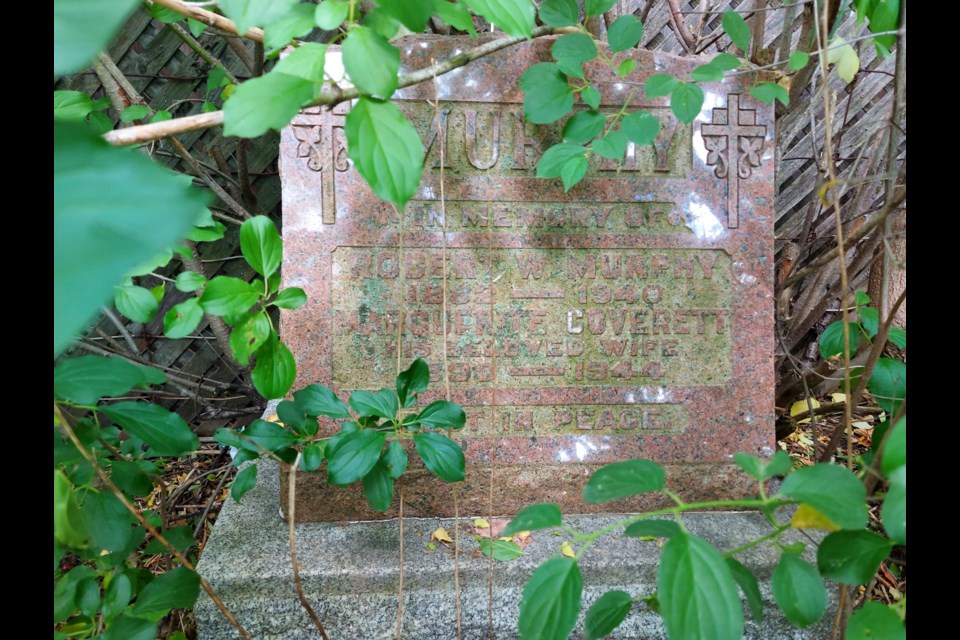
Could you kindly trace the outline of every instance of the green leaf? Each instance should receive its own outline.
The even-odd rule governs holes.
[[[284,16],[298,0],[219,0],[218,5],[224,15],[235,22],[238,33],[243,34],[251,27],[266,25]]]
[[[593,39],[588,35],[577,33],[563,35],[554,42],[551,48],[552,56],[557,62],[560,71],[568,76],[572,76],[583,79],[584,75],[582,67],[583,63],[593,60],[597,55],[596,47]]]
[[[303,448],[301,463],[301,468],[307,472],[312,472],[318,469],[321,465],[325,456],[325,443],[321,441],[312,443]]]
[[[290,310],[295,310],[307,302],[307,297],[303,289],[296,287],[288,287],[279,293],[272,303],[279,308]]]
[[[482,537],[477,537],[477,541],[482,554],[488,557],[492,556],[494,560],[501,561],[510,561],[522,555],[523,550],[516,542]]]
[[[786,452],[779,450],[768,461],[755,456],[741,453],[734,453],[734,462],[749,475],[759,481],[763,481],[774,476],[783,475],[789,472],[792,467],[792,461],[790,457]]]
[[[539,11],[539,16],[541,21],[548,26],[557,27],[561,27],[572,26],[578,24],[579,20],[580,11],[576,0],[545,0],[540,4]]]
[[[181,525],[166,530],[162,532],[164,539],[180,552],[184,553],[196,543],[193,534],[193,528],[188,525]],[[150,554],[169,553],[167,547],[162,544],[159,539],[155,538],[148,543],[144,549],[144,554]]]
[[[678,83],[671,93],[671,109],[678,119],[685,124],[692,122],[699,114],[704,101],[704,95],[702,90],[698,85],[690,83]]]
[[[724,74],[723,69],[710,63],[707,63],[694,68],[690,75],[691,79],[698,82],[705,82],[722,81]]]
[[[820,544],[817,554],[817,564],[821,575],[841,583],[853,586],[867,583],[876,573],[880,565],[888,556],[893,546],[889,540],[867,530],[839,531],[829,534]]]
[[[659,465],[647,459],[636,459],[607,465],[599,469],[590,477],[583,491],[583,501],[592,504],[606,502],[644,493],[662,491],[665,487],[665,470]]]
[[[239,503],[244,495],[256,485],[258,470],[257,464],[250,464],[240,471],[235,478],[232,484],[230,492],[234,500]]]
[[[196,449],[199,445],[199,440],[180,416],[157,405],[141,402],[128,401],[101,407],[101,411],[130,434],[146,442],[152,449],[154,454],[161,456],[179,456]]]
[[[654,74],[649,77],[645,84],[645,93],[648,98],[653,98],[667,96],[680,84],[673,76],[666,74]]]
[[[360,91],[386,99],[389,99],[397,87],[397,77],[400,61],[400,52],[383,37],[369,28],[361,26],[351,30],[342,45],[343,64],[351,81]]]
[[[215,315],[222,316],[238,315],[247,312],[260,298],[260,292],[250,284],[238,278],[229,276],[218,276],[208,282],[199,300],[201,306],[205,312]]]
[[[843,353],[844,348],[843,333],[843,324],[842,320],[837,320],[826,327],[819,339],[819,350],[821,355],[824,359],[828,359],[833,356]],[[855,325],[850,325],[849,331],[851,355],[855,354],[859,347],[860,334]]]
[[[823,463],[802,468],[788,474],[781,487],[781,492],[784,496],[810,505],[840,527],[844,529],[861,529],[867,524],[866,497],[864,486],[855,474],[843,467],[832,464]]]
[[[906,349],[906,335],[905,330],[899,327],[891,327],[888,334],[888,341],[900,349]]]
[[[884,474],[889,477],[896,469],[906,464],[906,418],[904,417],[895,424],[893,429],[886,438],[882,455],[882,470]]]
[[[795,72],[807,66],[810,57],[807,52],[799,51],[795,51],[790,54],[788,65],[790,71]]]
[[[189,30],[195,38],[199,38],[202,33],[206,30],[207,26],[205,23],[195,20],[189,17],[187,20]]]
[[[528,0],[465,0],[466,4],[477,14],[498,27],[510,36],[531,38],[535,17],[533,4]]]
[[[105,622],[109,623],[125,610],[133,594],[133,587],[130,579],[126,573],[117,573],[112,576],[107,587],[104,592],[102,606],[102,612]]]
[[[400,408],[398,398],[394,390],[384,388],[377,392],[359,390],[352,393],[349,399],[350,406],[362,417],[376,416],[388,419],[395,419]]]
[[[433,13],[444,23],[452,27],[470,34],[474,39],[478,36],[473,22],[473,17],[468,8],[461,2],[450,2],[447,0],[433,0]]]
[[[846,640],[906,640],[906,630],[904,624],[893,609],[878,602],[868,601],[861,608],[853,612],[848,621],[845,636]]]
[[[726,52],[721,52],[712,59],[709,64],[724,71],[728,71],[738,69],[742,63],[741,59],[734,55]]]
[[[233,355],[242,366],[247,366],[249,359],[269,338],[272,330],[270,319],[263,310],[250,316],[234,328],[230,335],[229,342]]]
[[[76,495],[69,480],[59,469],[54,469],[54,538],[69,548],[78,549],[87,548],[90,544],[90,535],[86,528],[82,514],[76,500]]]
[[[125,123],[129,123],[143,118],[149,115],[151,111],[149,107],[142,105],[130,105],[123,110],[120,117],[121,121]]]
[[[584,9],[586,17],[599,16],[611,9],[616,2],[616,0],[584,0]]]
[[[327,45],[316,43],[303,43],[279,61],[275,67],[274,71],[318,83],[323,82],[324,76],[325,56]]]
[[[866,292],[862,290],[856,290],[855,293],[855,302],[856,306],[861,307],[870,304],[871,300],[870,296]]]
[[[79,91],[63,90],[53,92],[53,111],[55,119],[68,120],[82,120],[96,110],[96,103],[86,94]]]
[[[416,358],[409,367],[398,375],[396,379],[396,386],[397,394],[400,400],[400,405],[404,407],[410,406],[420,392],[425,391],[428,387],[430,377],[429,368],[426,362],[421,358]]]
[[[415,433],[413,437],[417,452],[428,469],[442,479],[448,482],[458,482],[463,480],[465,475],[465,459],[462,449],[457,443],[443,435],[432,432]]]
[[[144,496],[149,494],[153,489],[153,483],[150,478],[144,471],[138,463],[125,460],[115,460],[111,463],[110,470],[110,476],[112,481],[125,493],[134,496]]]
[[[280,341],[275,331],[271,331],[270,335],[256,353],[256,364],[251,374],[252,381],[256,390],[268,399],[283,397],[291,387],[296,376],[296,365],[294,357],[284,343]]]
[[[511,536],[523,531],[531,531],[562,526],[562,514],[558,505],[550,503],[548,504],[537,504],[526,507],[518,513],[514,517],[502,531],[501,536]]]
[[[129,285],[115,287],[114,304],[123,315],[137,322],[146,323],[150,321],[158,310],[158,303],[150,291],[142,287]]]
[[[284,425],[300,434],[304,434],[312,436],[316,434],[318,427],[317,421],[315,417],[308,416],[300,406],[295,402],[284,400],[279,403],[277,407],[277,416]]]
[[[324,30],[331,31],[338,28],[348,17],[350,5],[350,2],[339,0],[325,0],[317,5],[315,13],[315,21],[318,27]]]
[[[88,578],[80,583],[77,588],[77,594],[76,599],[78,607],[83,615],[89,617],[93,617],[99,608],[100,602],[100,587],[97,578]]]
[[[790,622],[796,626],[803,628],[811,625],[821,618],[826,608],[826,590],[822,580],[815,568],[800,558],[788,553],[784,553],[773,573],[771,585],[775,601]]]
[[[72,0],[55,0],[53,4],[54,34],[54,65],[53,76],[57,77],[82,70],[100,51],[104,49],[116,33],[126,23],[128,16],[141,4],[136,0],[87,0],[83,3]]]
[[[119,358],[89,355],[63,361],[54,368],[54,396],[81,405],[90,406],[95,405],[101,397],[122,395],[134,387],[166,382],[166,376],[158,370],[133,364]]]
[[[227,228],[220,222],[214,222],[208,226],[194,226],[187,235],[186,238],[194,242],[212,242],[220,239],[224,237]],[[189,249],[185,250],[189,253]]]
[[[629,114],[624,117],[621,122],[621,129],[627,135],[628,139],[638,145],[644,145],[653,144],[659,134],[660,128],[660,124],[658,119],[650,113],[638,111]]]
[[[136,603],[132,611],[134,615],[142,615],[158,612],[164,612],[174,608],[192,608],[199,594],[200,584],[198,575],[184,567],[179,567],[158,576],[139,592]]]
[[[315,7],[311,4],[301,4],[295,5],[284,15],[265,24],[264,31],[264,44],[269,51],[281,48],[292,40],[306,35],[312,31],[314,24]]]
[[[885,531],[893,542],[897,544],[906,544],[906,466],[904,465],[893,471],[889,476],[890,486],[885,497],[881,513],[881,517]]]
[[[378,460],[371,469],[363,478],[364,494],[368,502],[374,510],[381,513],[387,511],[393,502],[394,492],[394,482],[388,470],[382,461]]]
[[[385,433],[369,430],[360,430],[345,434],[335,444],[332,440],[328,442],[326,453],[328,461],[328,478],[330,483],[345,486],[357,481],[367,475],[378,461],[385,442]]]
[[[403,446],[397,439],[388,444],[381,457],[383,463],[390,477],[394,479],[398,478],[403,474],[407,467],[408,461],[408,456]]]
[[[537,169],[536,176],[539,178],[549,178],[560,177],[564,164],[573,158],[580,157],[585,158],[585,149],[578,144],[566,143],[560,143],[549,148],[541,157],[537,164]]]
[[[740,589],[747,601],[753,620],[758,624],[762,622],[764,605],[758,582],[753,573],[745,566],[733,557],[726,557],[725,561]]]
[[[197,298],[190,298],[181,303],[174,306],[164,315],[164,335],[171,339],[183,338],[191,334],[197,327],[203,318],[204,313]]]
[[[623,621],[629,613],[632,606],[632,596],[624,591],[612,590],[605,593],[592,604],[587,611],[584,623],[584,636],[586,640],[598,640],[612,633]]]
[[[672,638],[696,638],[704,640],[734,638],[740,638],[743,633],[743,613],[736,584],[728,566],[719,552],[703,539],[687,534],[680,534],[672,538],[664,547],[657,573],[657,593],[660,604],[660,609],[668,634]]]
[[[561,168],[560,175],[564,187],[564,191],[567,192],[581,180],[585,176],[588,169],[588,162],[585,155],[579,155],[568,159]]]
[[[88,127],[95,135],[100,136],[113,129],[113,123],[108,116],[101,112],[98,111],[90,113],[86,120]]]
[[[256,419],[242,431],[242,435],[255,443],[264,449],[272,452],[293,445],[297,440],[297,436],[290,430],[286,429],[275,423],[260,419]]]
[[[879,406],[891,415],[896,414],[906,394],[906,365],[902,362],[891,358],[881,357],[877,362],[868,382],[867,387]]]
[[[415,195],[420,182],[422,171],[423,148],[421,140],[416,131],[394,104],[360,97],[346,117],[345,130],[350,158],[355,164],[358,171],[371,187],[377,196],[394,203],[400,208]]]
[[[546,640],[566,640],[574,628],[580,611],[583,582],[579,567],[575,559],[564,557],[555,557],[545,562],[534,571],[524,588],[520,605],[518,627],[521,638],[534,638]]]
[[[157,623],[155,620],[138,618],[125,614],[119,616],[102,635],[98,636],[98,640],[153,640],[157,634]]]
[[[461,429],[465,426],[466,416],[464,411],[461,406],[451,402],[443,400],[438,400],[428,405],[407,424],[420,424],[435,428],[450,429]]]
[[[630,525],[624,530],[624,535],[631,537],[641,537],[672,538],[683,531],[676,522],[671,520],[655,520],[641,520]]]
[[[160,284],[148,290],[149,291],[158,304],[163,300],[166,290],[165,283],[161,282]]]
[[[733,43],[740,48],[745,55],[749,53],[750,42],[751,38],[750,33],[750,28],[742,16],[738,13],[734,11],[727,11],[723,13],[721,24],[723,29],[730,38]]]
[[[379,7],[386,13],[415,33],[422,32],[433,11],[433,4],[431,0],[378,0]]]
[[[308,415],[313,417],[322,416],[338,419],[350,419],[350,414],[346,404],[341,401],[332,390],[325,386],[318,384],[312,384],[293,393],[295,403]]]
[[[779,100],[785,106],[789,106],[789,93],[784,87],[777,83],[773,82],[764,82],[749,89],[750,94],[759,101],[768,104],[773,104],[775,100]]]
[[[638,18],[631,14],[626,14],[616,19],[610,26],[608,30],[608,41],[610,48],[613,52],[620,52],[637,46],[642,38],[644,29],[643,23]]]
[[[524,113],[527,121],[536,124],[546,124],[556,121],[571,111],[573,106],[573,92],[567,83],[566,77],[557,65],[552,63],[538,63],[529,67],[522,75],[520,81],[521,88],[524,93]]]
[[[185,187],[182,181],[141,154],[128,149],[113,148],[81,124],[54,121],[54,309],[54,357],[58,355],[97,312],[127,271],[149,256],[173,245],[191,227],[205,199],[198,190]],[[121,12],[116,3],[110,3],[112,11]]]
[[[601,102],[601,93],[593,86],[589,86],[581,92],[581,100],[587,105],[594,109],[598,109]]]
[[[622,60],[617,69],[617,74],[621,77],[627,77],[635,69],[637,65],[636,60],[629,58]]]
[[[562,134],[564,142],[573,143],[578,145],[593,139],[602,131],[606,121],[606,117],[598,112],[592,110],[577,113],[567,120],[563,128]]]
[[[261,76],[253,78],[240,84],[224,105],[224,135],[250,138],[259,136],[271,129],[280,130],[298,113],[303,105],[313,99],[317,90],[317,85],[303,78],[274,71]]]
[[[371,29],[383,37],[389,40],[393,39],[398,33],[401,27],[400,23],[395,20],[378,7],[363,15],[363,25]]]
[[[622,130],[618,129],[608,133],[601,139],[595,140],[591,143],[591,147],[594,152],[603,157],[618,161],[623,159],[628,141],[626,134]]]
[[[193,292],[203,287],[207,281],[205,277],[200,273],[189,271],[184,271],[177,275],[175,282],[175,287],[182,292]]]
[[[117,497],[111,493],[102,493],[92,490],[87,492],[82,505],[82,515],[86,529],[90,533],[95,550],[120,551],[128,545],[133,531],[132,526],[134,519]]]

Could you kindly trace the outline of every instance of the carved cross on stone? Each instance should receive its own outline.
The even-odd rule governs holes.
[[[760,157],[767,128],[763,125],[756,125],[756,110],[740,108],[740,94],[732,93],[727,95],[727,108],[715,108],[712,113],[712,122],[701,124],[701,133],[707,153],[706,165],[715,167],[715,177],[727,180],[728,228],[735,228],[739,227],[739,180],[750,178],[753,168],[761,165]],[[737,165],[731,170],[732,162]]]
[[[320,124],[314,124],[316,120],[306,123],[295,121],[292,130],[298,142],[297,158],[306,158],[308,168],[321,174],[321,185],[320,194],[322,210],[322,220],[324,224],[334,224],[336,220],[336,208],[334,174],[336,167],[334,136],[334,127],[343,127],[344,119],[322,111]],[[316,114],[314,110],[306,110],[304,114]]]

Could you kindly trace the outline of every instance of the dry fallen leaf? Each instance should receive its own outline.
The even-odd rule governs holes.
[[[831,400],[835,403],[839,403],[846,402],[846,394],[839,392],[835,392],[831,394]]]
[[[815,399],[811,398],[809,402],[809,407],[806,400],[797,401],[791,406],[790,413],[791,417],[802,414],[807,414],[811,406],[814,409],[820,407],[820,403]],[[797,424],[802,424],[811,422],[809,417],[797,421]]]
[[[490,524],[486,519],[482,518],[473,518],[473,527],[481,529],[490,528]]]
[[[575,558],[576,554],[569,542],[564,541],[561,546],[561,551],[562,555],[567,556],[565,557]]]
[[[441,542],[452,543],[453,541],[446,529],[442,527],[438,527],[431,535],[430,541],[435,541]]]
[[[474,525],[473,530],[474,535],[487,538],[497,538],[510,521],[507,519],[494,519],[492,523],[485,520],[483,522],[485,526]]]

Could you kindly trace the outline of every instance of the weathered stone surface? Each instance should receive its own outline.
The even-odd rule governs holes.
[[[516,638],[520,597],[527,579],[541,562],[557,553],[562,538],[549,531],[536,531],[521,557],[509,562],[493,562],[480,555],[468,521],[461,518],[459,532],[460,636],[456,631],[455,560],[448,544],[429,550],[430,532],[443,525],[453,537],[455,529],[452,519],[404,518],[404,548],[402,637],[406,640],[505,640]],[[287,525],[277,511],[278,473],[276,464],[266,459],[261,463],[259,484],[238,503],[230,500],[225,504],[197,568],[256,640],[300,640],[320,637],[296,598],[289,553]],[[297,551],[305,594],[332,639],[395,639],[400,575],[400,534],[397,520],[381,522],[348,523],[315,522],[296,525]],[[637,596],[655,592],[660,546],[614,533],[600,538],[579,561],[584,579],[583,610],[608,589],[621,589]],[[762,544],[736,556],[758,576],[766,605],[761,626],[746,615],[745,639],[752,640],[809,640],[827,638],[836,601],[833,588],[827,615],[809,630],[793,629],[774,605],[768,582],[780,554],[776,546]],[[770,532],[770,526],[759,512],[686,514],[683,522],[690,531],[726,551]],[[666,638],[661,618],[638,604],[611,638],[657,640]],[[194,610],[201,640],[224,640],[240,636],[203,592]],[[622,516],[582,515],[565,518],[565,523],[581,531],[592,531],[619,520]],[[796,531],[786,533],[783,542],[808,541]],[[582,618],[572,638],[582,638]],[[808,545],[807,559],[815,563],[813,547]],[[778,520],[786,521],[790,514],[778,514]]]
[[[281,155],[284,213],[284,285],[306,289],[308,305],[282,317],[282,334],[298,360],[298,386],[322,381],[346,397],[351,390],[391,387],[398,367],[421,355],[430,365],[433,381],[425,402],[441,397],[448,378],[452,400],[466,406],[468,425],[458,436],[468,457],[467,483],[459,487],[460,514],[509,514],[532,502],[558,502],[567,513],[587,511],[579,496],[590,471],[608,462],[644,456],[668,465],[670,486],[689,499],[733,497],[753,488],[729,463],[734,452],[773,453],[773,250],[774,142],[773,109],[750,98],[743,76],[703,85],[707,99],[700,115],[690,126],[679,123],[663,99],[645,100],[642,84],[652,73],[667,72],[683,77],[700,62],[637,50],[637,69],[624,81],[595,63],[588,70],[602,93],[602,111],[613,112],[627,99],[661,119],[661,133],[654,146],[630,149],[623,167],[595,158],[583,182],[565,194],[560,181],[535,178],[538,156],[559,138],[560,127],[524,124],[518,78],[530,64],[549,59],[550,39],[540,39],[496,53],[430,82],[398,91],[399,105],[421,134],[426,152],[424,178],[416,197],[400,212],[376,198],[348,162],[342,125],[349,106],[301,114],[282,132]],[[326,486],[322,478],[305,474],[299,478],[297,520],[344,520],[382,517],[365,507],[359,493]],[[453,516],[452,489],[412,467],[406,486],[407,516]],[[467,39],[417,37],[399,41],[406,70],[422,68],[471,45]],[[640,499],[602,506],[604,511],[626,511],[655,505]]]

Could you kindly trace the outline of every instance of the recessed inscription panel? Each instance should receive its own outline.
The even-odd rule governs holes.
[[[333,381],[345,389],[390,386],[396,373],[397,338],[403,343],[405,358],[421,357],[431,363],[437,380],[444,379],[443,362],[449,362],[449,381],[456,386],[506,388],[551,386],[714,385],[728,383],[731,372],[731,260],[720,250],[630,249],[458,249],[379,247],[339,247],[333,254],[332,300],[338,321],[334,331]]]
[[[424,176],[417,194],[401,211],[375,197],[348,161],[343,127],[350,104],[302,113],[282,134],[284,285],[305,288],[308,304],[281,317],[281,330],[298,363],[297,387],[319,381],[346,397],[351,390],[392,388],[397,371],[422,356],[431,368],[431,385],[422,402],[448,397],[467,409],[467,427],[455,435],[464,447],[469,472],[460,490],[460,514],[477,511],[510,514],[533,502],[557,502],[566,511],[638,509],[656,503],[637,501],[589,507],[578,498],[589,473],[605,463],[639,457],[658,460],[686,499],[717,499],[754,490],[732,470],[732,453],[773,454],[773,111],[752,99],[738,77],[704,85],[704,111],[688,126],[675,121],[665,98],[647,102],[638,88],[652,73],[688,74],[696,62],[641,51],[627,83],[595,64],[589,70],[602,94],[602,112],[614,114],[630,95],[629,110],[649,110],[662,122],[655,144],[629,148],[622,164],[594,157],[584,180],[566,193],[559,181],[535,178],[537,160],[559,138],[563,122],[548,127],[523,122],[518,78],[529,65],[550,59],[550,39],[539,39],[480,59],[451,75],[397,92],[398,104],[424,140]],[[383,517],[363,507],[362,495],[326,486],[321,478],[300,474],[299,520]],[[406,515],[453,516],[449,487],[418,475],[406,485]],[[405,68],[419,69],[473,45],[464,39],[413,38],[401,42]]]

